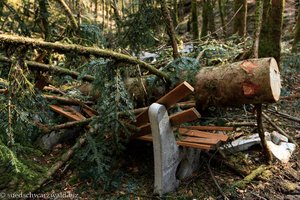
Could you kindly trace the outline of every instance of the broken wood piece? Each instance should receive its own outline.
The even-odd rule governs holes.
[[[211,145],[205,144],[201,144],[184,141],[176,141],[177,145],[185,147],[189,147],[194,148],[206,150],[212,150],[215,148]],[[137,139],[145,141],[151,141],[152,143],[152,138],[151,134],[146,134],[148,135],[144,135],[136,138]]]
[[[259,59],[253,59],[222,65],[218,67],[205,67],[200,70],[196,77],[195,94],[197,108],[203,110],[211,106],[235,106],[245,104],[250,104],[273,103],[279,100],[281,87],[280,78],[280,74],[276,60],[273,58],[261,58]]]
[[[71,120],[78,121],[86,119],[83,115],[78,112],[73,108],[69,106],[62,106],[54,105],[50,105],[50,108],[54,111],[66,117]]]
[[[188,127],[183,127],[185,128],[194,130],[207,131],[233,131],[236,129],[233,127],[229,127],[213,126],[186,126]]]
[[[178,130],[181,135],[191,136],[195,137],[204,138],[219,139],[220,141],[225,142],[227,141],[229,137],[226,135],[222,134],[218,134],[206,132],[196,130],[192,130],[187,128],[179,128]]]
[[[166,108],[167,109],[169,108],[176,103],[193,92],[194,90],[194,89],[188,82],[184,81],[184,82],[180,84],[172,90],[155,102],[164,105]],[[148,109],[144,111],[137,116],[136,119],[135,125],[139,127],[140,126],[145,124],[149,122],[148,113]]]

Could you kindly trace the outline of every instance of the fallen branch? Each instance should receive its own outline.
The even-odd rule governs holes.
[[[283,130],[275,124],[269,116],[263,112],[262,111],[262,116],[274,127],[277,131],[288,138],[289,140],[290,141],[296,145],[298,148],[298,145],[296,141]]]
[[[26,61],[25,59],[25,62],[29,68],[33,69],[37,69],[43,71],[50,71],[54,74],[61,75],[68,75],[72,77],[73,78],[79,78],[77,77],[81,74],[80,73],[66,69],[67,68],[57,67],[59,66],[47,65],[42,63],[31,61]],[[82,80],[91,82],[96,79],[94,77],[89,75],[86,75],[82,77]],[[6,57],[0,56],[0,62],[12,63],[12,60]]]
[[[297,94],[293,94],[288,96],[283,96],[279,98],[282,100],[291,100],[300,98],[300,93],[295,93]]]
[[[48,170],[45,176],[38,181],[32,189],[31,192],[35,192],[36,191],[47,181],[52,178],[52,177],[57,171],[59,169],[73,156],[74,152],[78,149],[85,143],[86,139],[86,135],[84,135],[77,139],[77,140],[75,144],[63,154],[57,162]]]
[[[245,126],[257,126],[257,123],[253,122],[230,122],[226,123],[226,126],[240,127]]]
[[[234,184],[234,187],[241,188],[239,189],[244,189],[246,185],[250,183],[251,181],[264,172],[267,168],[265,165],[262,165],[260,166],[256,169],[253,171],[242,180],[239,181]]]
[[[50,95],[43,95],[44,98],[48,100],[54,100],[62,103],[69,104],[73,104],[80,105],[79,101],[80,103],[80,101],[72,98],[67,98],[58,96]],[[86,102],[81,102],[83,104],[89,105],[94,103],[90,101]]]
[[[229,200],[228,198],[222,190],[215,177],[214,176],[214,175],[210,167],[210,164],[211,158],[208,163],[204,160],[206,164],[210,174],[216,186],[220,193],[223,197],[225,200]]]
[[[273,113],[274,113],[283,117],[284,118],[297,122],[299,122],[300,124],[300,118],[289,115],[285,113],[280,112],[275,110],[268,109],[267,111]]]
[[[101,49],[92,47],[86,47],[79,45],[72,45],[68,44],[56,43],[46,42],[41,40],[33,39],[27,37],[23,37],[3,34],[0,34],[0,43],[2,44],[15,45],[13,46],[19,45],[23,45],[30,46],[36,48],[52,49],[56,51],[65,53],[66,52],[73,52],[79,55],[88,55],[86,56],[93,55],[99,57],[107,58],[127,63],[134,65],[138,65],[143,68],[147,70],[151,73],[156,75],[161,78],[163,78],[168,81],[171,79],[165,74],[149,64],[142,61],[134,57],[120,53],[105,49]]]

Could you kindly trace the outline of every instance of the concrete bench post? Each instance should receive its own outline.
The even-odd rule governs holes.
[[[164,106],[157,103],[153,103],[149,108],[149,118],[151,125],[152,136],[153,140],[154,160],[154,173],[155,177],[154,184],[154,193],[158,194],[161,196],[167,193],[175,190],[179,185],[179,181],[177,178],[181,179],[191,175],[193,171],[197,168],[199,161],[200,150],[196,149],[188,148],[179,148],[176,143],[176,142],[171,126],[166,108]]]

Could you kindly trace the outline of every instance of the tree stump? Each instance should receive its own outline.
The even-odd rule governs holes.
[[[245,104],[273,103],[279,100],[281,86],[279,69],[276,60],[273,58],[261,58],[259,59],[253,59],[224,65],[217,67],[207,67],[200,70],[196,77],[195,94],[197,109],[203,110],[210,106],[235,106]]]

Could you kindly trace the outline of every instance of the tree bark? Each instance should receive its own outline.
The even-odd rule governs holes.
[[[4,44],[13,45],[23,45],[36,48],[39,47],[39,48],[50,49],[60,52],[73,52],[79,55],[93,55],[97,57],[109,58],[134,65],[138,65],[143,68],[147,70],[151,73],[156,75],[169,81],[169,77],[164,73],[158,70],[154,67],[134,57],[123,54],[109,50],[90,47],[86,47],[79,45],[71,45],[59,43],[54,43],[37,40],[25,37],[14,36],[10,35],[0,34],[0,43]]]
[[[276,60],[272,58],[264,58],[260,59],[253,59],[246,61],[238,62],[217,67],[210,67],[202,68],[196,77],[195,96],[197,107],[201,110],[203,110],[210,106],[235,106],[245,104],[273,103],[279,100],[281,84],[280,83],[280,76]]]
[[[176,39],[176,35],[172,20],[169,10],[167,6],[167,4],[166,0],[160,0],[162,12],[166,25],[168,35],[169,35],[171,41],[171,45],[173,49],[173,58],[175,59],[180,57],[180,55],[178,49],[178,45]]]

